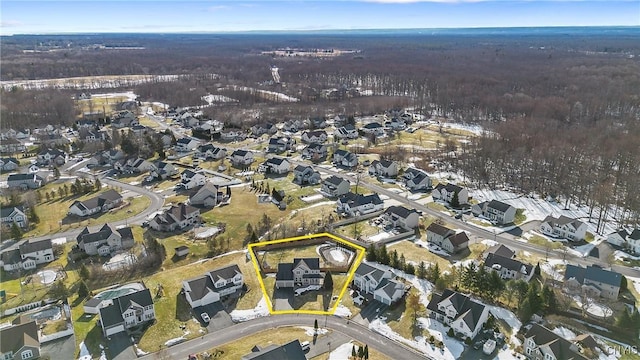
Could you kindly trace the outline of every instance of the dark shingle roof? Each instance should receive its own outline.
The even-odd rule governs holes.
[[[533,265],[523,263],[517,260],[513,259],[509,257],[505,257],[498,255],[494,253],[489,253],[486,258],[484,264],[487,267],[492,267],[495,265],[499,265],[503,268],[513,271],[520,272],[527,275],[531,274],[533,270]]]
[[[37,240],[30,239],[25,242],[19,246],[20,251],[22,255],[30,253],[44,250],[52,248],[52,244],[51,239],[47,239]]]
[[[585,268],[568,264],[566,266],[564,279],[565,281],[571,278],[575,278],[580,284],[584,284],[584,280],[599,282],[618,287],[620,287],[622,275],[616,272],[605,270],[595,266],[589,266]]]
[[[293,264],[291,263],[279,263],[278,266],[278,270],[276,276],[276,280],[285,280],[285,281],[289,280],[293,280]]]
[[[241,360],[307,360],[298,338],[288,343],[280,346],[272,345],[262,349],[257,346],[254,349],[252,353],[242,356]]]
[[[310,269],[315,270],[319,269],[320,267],[319,262],[319,258],[294,258],[293,263],[293,268],[297,267],[300,263],[305,263]]]
[[[409,209],[403,206],[390,206],[386,211],[386,213],[390,213],[395,214],[402,218],[407,218],[410,214],[418,212],[414,209]]]
[[[213,289],[215,287],[209,276],[205,275],[199,277],[185,281],[188,283],[190,290],[189,294],[192,301],[196,301],[202,299],[205,295],[209,293],[209,289]]]
[[[36,174],[10,174],[7,179],[8,183],[10,181],[15,181],[34,180],[35,182],[36,178]]]
[[[209,271],[209,276],[213,279],[214,283],[220,279],[226,280],[232,278],[238,274],[242,274],[241,270],[239,268],[236,264],[235,264],[222,268],[216,269],[210,272]]]
[[[232,156],[236,156],[245,157],[248,153],[248,151],[239,149],[236,149],[232,154]]]
[[[100,320],[101,318],[103,328],[107,328],[124,322],[121,311],[115,300],[111,305],[104,307],[100,308]]]
[[[343,181],[347,181],[346,180],[340,177],[333,175],[323,181],[326,183],[332,184],[336,186],[340,185]]]
[[[103,206],[107,202],[112,202],[123,199],[119,193],[112,189],[111,189],[95,197],[88,199],[84,201],[75,201],[72,205],[76,204],[77,205],[85,207],[87,209],[91,209]]]
[[[0,353],[8,353],[13,352],[15,355],[23,346],[29,346],[39,348],[40,344],[38,334],[38,327],[35,321],[31,321],[22,324],[5,327],[0,329]]]
[[[0,261],[1,259],[4,264],[16,264],[20,262],[21,260],[20,250],[18,249],[11,249],[13,250],[8,250],[1,253],[0,254]]]
[[[532,338],[533,340],[538,346],[547,345],[554,355],[556,359],[577,360],[586,360],[585,357],[571,349],[571,344],[569,341],[554,333],[550,330],[538,324],[534,323],[525,335],[525,339]]]
[[[503,202],[496,200],[491,200],[488,205],[488,207],[495,209],[502,212],[506,212],[512,206]]]
[[[429,225],[426,230],[429,232],[431,232],[439,235],[444,236],[453,230],[441,225],[434,222]]]
[[[492,254],[490,253],[503,257],[508,258],[512,258],[515,254],[515,252],[506,246],[502,244],[496,244],[487,250],[487,253]]]
[[[23,210],[22,206],[18,206],[16,207],[4,207],[0,208],[0,217],[2,217],[2,218],[10,216],[14,211],[16,209],[22,212],[23,212]]]
[[[448,237],[449,240],[454,247],[457,247],[465,243],[468,243],[469,239],[465,231],[462,232],[458,233]]]

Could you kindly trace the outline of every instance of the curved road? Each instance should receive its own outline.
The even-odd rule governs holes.
[[[148,216],[157,211],[164,205],[164,198],[160,195],[142,187],[136,186],[121,182],[109,177],[101,177],[101,183],[117,187],[146,196],[151,200],[150,204],[145,210],[138,214],[124,220],[109,223],[114,226],[126,225],[143,222]],[[75,229],[63,232],[53,233],[47,235],[36,237],[30,237],[18,242],[11,240],[3,241],[0,245],[0,250],[10,249],[15,248],[25,241],[31,239],[37,240],[51,238],[60,238],[64,237],[69,238],[74,238],[84,229],[81,227]],[[89,229],[92,231],[96,231],[105,224],[103,223],[90,226]],[[90,175],[82,172],[79,176],[86,175]]]
[[[302,314],[287,314],[262,317],[245,322],[239,323],[203,336],[171,347],[167,349],[167,356],[172,359],[187,359],[189,354],[200,353],[261,331],[272,330],[278,332],[274,328],[285,326],[311,326],[316,318],[322,324],[322,316],[318,316]],[[324,327],[341,333],[350,338],[368,345],[393,359],[415,359],[419,358],[430,359],[423,354],[391,340],[360,325],[353,322],[347,323],[345,319],[332,316],[328,316]],[[157,354],[153,353],[140,358],[149,360],[157,358]]]
[[[494,239],[500,243],[506,244],[513,249],[537,254],[543,257],[547,256],[547,250],[543,247],[510,238],[476,226],[471,225],[463,221],[450,217],[446,221],[453,224],[458,228],[462,229],[478,237],[488,239]],[[598,265],[604,268],[611,268],[615,271],[627,276],[640,277],[640,270],[634,268],[616,265],[610,265],[609,263],[593,258],[582,258],[569,253],[564,254],[560,251],[552,250],[548,252],[550,258],[562,258],[566,259],[568,263],[586,266],[591,265]],[[360,178],[359,185],[379,194],[382,194],[392,199],[408,205],[424,213],[429,214],[435,217],[444,217],[443,213],[420,204],[386,188],[364,181]],[[345,178],[353,183],[358,180],[354,177],[322,166],[312,165],[317,171],[331,175],[336,175]],[[297,165],[310,165],[307,163],[296,161],[291,162]]]

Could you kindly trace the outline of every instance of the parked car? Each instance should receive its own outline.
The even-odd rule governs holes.
[[[208,314],[206,313],[202,313],[201,316],[202,320],[206,323],[209,323],[210,322],[210,318]]]

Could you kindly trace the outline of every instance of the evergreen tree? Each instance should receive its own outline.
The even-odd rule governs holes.
[[[63,197],[64,195],[64,191],[63,187],[58,187],[58,195],[59,197]]]
[[[79,270],[79,274],[80,278],[84,280],[89,279],[90,275],[90,272],[88,268],[85,264],[82,264],[82,265]]]
[[[314,321],[314,333],[318,334],[317,333],[318,329],[318,322],[316,318]]]
[[[84,281],[80,281],[80,282],[78,290],[78,296],[80,299],[84,299],[88,296],[89,292],[89,290],[87,286]]]
[[[477,270],[475,263],[472,262],[465,267],[462,273],[461,281],[463,286],[470,289],[474,289]]]
[[[45,193],[46,200],[48,203],[51,199],[51,197],[49,193],[49,192],[44,191],[46,192]]]
[[[358,358],[362,359],[364,356],[364,349],[361,345],[358,349]]]
[[[389,263],[391,267],[395,268],[399,268],[399,259],[398,255],[397,250],[394,249],[391,254],[390,263]]]
[[[432,283],[436,283],[440,277],[441,275],[439,267],[439,264],[436,262],[435,264],[429,267],[428,277],[427,275],[428,280],[432,282]]]
[[[417,271],[417,275],[419,279],[425,279],[427,271],[426,270],[426,266],[424,262],[425,261],[421,261],[418,267]]]
[[[95,191],[99,191],[102,187],[101,181],[97,178],[96,177],[94,185]]]
[[[11,238],[15,240],[21,239],[23,234],[22,231],[15,222],[12,224],[11,231]]]
[[[68,296],[68,290],[66,286],[62,280],[61,280],[54,282],[54,283],[49,289],[48,293],[51,298],[56,299],[66,299]]]
[[[456,208],[456,209],[460,207],[459,198],[459,191],[455,191],[453,195],[450,203],[451,207]]]
[[[55,167],[54,170],[54,175],[55,179],[59,179],[61,175],[59,170],[58,167]]]
[[[402,255],[401,253],[398,263],[398,268],[401,269],[406,269],[406,264],[407,266],[406,260],[403,253]]]
[[[488,279],[488,294],[492,299],[496,299],[500,297],[505,288],[505,282],[496,271],[490,271]]]
[[[371,262],[375,262],[377,259],[376,248],[374,244],[372,244],[367,248],[366,255],[366,260]]]
[[[385,265],[389,265],[390,261],[390,259],[389,255],[387,251],[386,244],[383,244],[382,246],[378,248],[377,255],[377,261]]]
[[[69,192],[69,188],[67,184],[64,184],[63,188],[64,196],[68,196]]]
[[[406,263],[404,267],[404,272],[410,275],[414,275],[416,270],[415,271],[415,266],[411,263]]]
[[[333,282],[332,275],[330,271],[328,271],[325,276],[324,282],[323,285],[325,290],[332,290],[333,288]]]
[[[365,344],[364,351],[364,359],[367,360],[368,360],[369,356],[368,346],[369,345]]]
[[[352,350],[351,354],[352,358],[356,358],[357,354],[356,356],[356,346],[354,345],[352,346]]]
[[[37,223],[40,221],[39,217],[36,212],[35,206],[33,206],[29,208],[28,216],[30,217],[28,219],[30,223]]]

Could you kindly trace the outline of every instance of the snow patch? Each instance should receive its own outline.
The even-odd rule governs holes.
[[[303,326],[299,328],[303,328],[301,329],[305,330],[305,334],[308,336],[320,335],[324,335],[328,333],[328,329],[322,328],[314,329],[313,327],[309,327]]]
[[[343,344],[339,346],[329,354],[329,360],[349,360],[351,356],[352,350],[352,349],[354,345],[350,340],[350,342]]]
[[[335,316],[346,318],[350,318],[352,315],[350,309],[345,306],[341,304],[336,308],[336,309],[334,313]]]
[[[323,286],[319,285],[309,285],[309,286],[302,288],[295,289],[294,296],[298,296],[306,292],[311,291],[322,289],[320,288]]]
[[[552,332],[561,337],[565,339],[570,341],[574,339],[576,336],[575,332],[572,331],[566,328],[561,326],[562,327],[556,327],[556,328],[552,330]]]
[[[254,309],[244,310],[234,310],[229,314],[231,318],[234,322],[242,322],[251,320],[260,317],[267,316],[269,315],[269,311],[266,300],[263,296],[259,303]]]
[[[490,247],[500,244],[496,241],[487,239],[485,239],[481,241],[481,243],[489,247]]]

